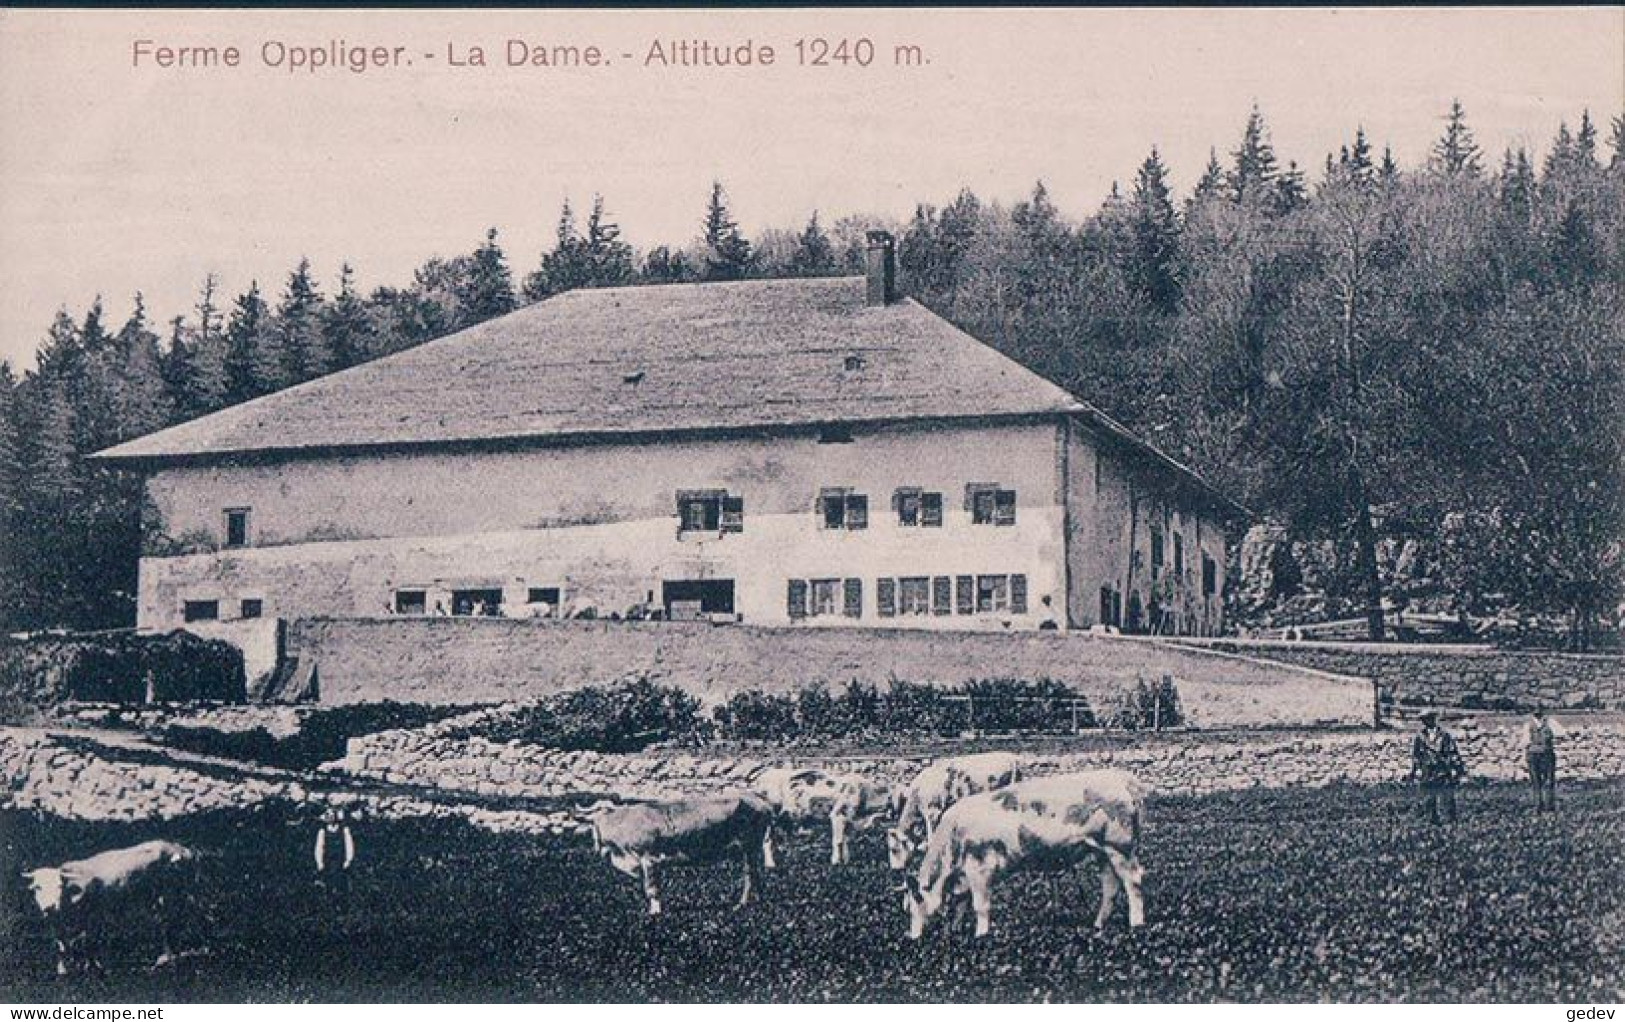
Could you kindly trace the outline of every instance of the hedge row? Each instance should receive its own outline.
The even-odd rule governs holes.
[[[245,698],[246,677],[241,651],[227,643],[177,631],[164,635],[119,632],[93,635],[37,635],[18,638],[0,638],[0,713],[9,721],[33,719],[43,709],[68,701],[133,704],[202,701],[240,704]]]

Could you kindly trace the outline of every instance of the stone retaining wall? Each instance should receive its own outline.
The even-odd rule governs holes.
[[[1303,642],[1219,639],[1180,639],[1179,643],[1196,648],[1234,653],[1336,673],[1371,678],[1396,700],[1439,706],[1494,705],[1496,700],[1507,699],[1522,707],[1538,705],[1554,709],[1584,705],[1625,709],[1625,656],[1494,650],[1485,647]]]
[[[662,622],[552,621],[423,617],[386,619],[306,619],[289,622],[287,653],[318,664],[322,702],[402,701],[452,704],[533,700],[553,692],[640,675],[682,688],[711,704],[745,689],[790,693],[810,685],[841,686],[854,679],[883,688],[892,679],[947,685],[988,678],[1057,679],[1083,692],[1096,707],[1114,706],[1138,678],[1175,677],[1188,723],[1203,727],[1371,723],[1373,698],[1370,682],[1249,658],[1149,641],[1135,641],[1076,633],[938,633],[896,629],[791,629]]]
[[[323,767],[357,776],[491,796],[612,794],[634,798],[658,798],[745,787],[770,758],[720,758],[678,754],[609,755],[558,750],[472,738],[455,739],[425,730],[386,732],[351,741],[345,760]],[[1111,765],[1131,770],[1162,794],[1199,794],[1254,787],[1316,787],[1339,783],[1375,784],[1403,781],[1409,769],[1412,730],[1215,739],[1190,735],[1141,740],[1114,749],[1028,756],[1031,774],[1048,774]],[[1625,777],[1625,723],[1570,724],[1560,744],[1559,771],[1565,780]],[[1516,722],[1480,724],[1469,720],[1451,724],[1473,777],[1495,780],[1520,780],[1527,777]],[[927,760],[877,755],[838,760],[794,759],[796,765],[817,765],[859,774],[884,787],[903,783]]]

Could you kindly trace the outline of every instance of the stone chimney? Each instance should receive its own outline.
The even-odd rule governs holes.
[[[871,306],[883,306],[897,302],[895,246],[893,237],[888,231],[872,230],[867,233],[866,267],[867,283],[866,305]]]

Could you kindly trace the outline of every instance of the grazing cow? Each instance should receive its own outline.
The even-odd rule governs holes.
[[[893,870],[905,870],[932,835],[938,821],[946,810],[957,801],[970,795],[1004,787],[1021,779],[1022,771],[1020,757],[1005,753],[985,753],[936,761],[924,768],[904,790],[894,796],[896,823],[887,832],[888,857]]]
[[[776,825],[798,826],[828,820],[831,828],[831,865],[841,865],[850,862],[850,830],[872,825],[885,811],[882,793],[857,776],[836,774],[809,768],[776,767],[766,769],[754,777],[753,787],[774,810]],[[769,856],[766,865],[771,868],[775,864]]]
[[[1143,926],[1142,870],[1137,854],[1144,788],[1134,776],[1121,770],[1097,770],[1035,779],[958,801],[941,817],[916,875],[906,876],[904,903],[910,918],[909,937],[920,939],[929,920],[954,895],[968,891],[976,917],[976,937],[990,932],[991,885],[998,876],[1019,868],[1058,869],[1086,860],[1099,861],[1103,892],[1094,927],[1104,929],[1120,886],[1126,891],[1130,927]]]
[[[93,955],[80,954],[89,940],[92,917],[106,898],[131,889],[157,877],[165,869],[197,858],[193,850],[170,841],[154,840],[126,848],[106,851],[88,858],[24,873],[34,901],[52,931],[58,953],[57,974],[67,974],[70,964],[101,967]],[[160,962],[173,959],[166,925],[159,926],[164,945]],[[161,918],[164,913],[164,894],[161,888],[156,896]]]
[[[664,862],[714,862],[738,853],[745,866],[745,886],[739,903],[740,907],[756,899],[764,862],[771,862],[771,806],[755,795],[745,794],[610,806],[597,812],[592,821],[594,846],[618,871],[642,880],[651,916],[662,913],[655,867]]]

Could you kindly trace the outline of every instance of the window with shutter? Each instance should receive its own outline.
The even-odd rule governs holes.
[[[899,596],[898,603],[899,614],[909,616],[923,616],[930,613],[930,579],[926,577],[910,577],[898,579]]]
[[[1150,536],[1151,566],[1152,578],[1156,579],[1160,575],[1164,562],[1164,547],[1162,530],[1153,528]]]
[[[920,525],[921,516],[921,491],[916,488],[899,488],[893,494],[893,507],[899,526],[912,527]]]
[[[834,616],[839,613],[839,604],[841,588],[841,579],[817,579],[811,581],[810,616]]]
[[[851,618],[860,618],[862,614],[862,580],[858,578],[846,578],[844,584],[844,615]]]
[[[725,496],[722,501],[722,506],[720,522],[722,533],[742,533],[744,529],[743,525],[744,505],[743,498],[738,496]]]
[[[1015,614],[1024,614],[1028,613],[1027,592],[1027,580],[1024,574],[1014,574],[1009,577],[1010,593],[1010,611]]]
[[[794,619],[806,618],[808,612],[808,583],[803,580],[793,579],[788,581],[788,591],[787,600],[789,618]]]
[[[943,523],[943,501],[941,492],[928,492],[921,494],[920,507],[920,526],[925,527],[941,527]]]
[[[846,498],[846,527],[850,530],[857,530],[866,529],[868,521],[868,501],[866,495],[852,494]]]
[[[951,614],[953,609],[953,579],[948,576],[935,576],[932,581],[932,594],[933,612],[937,615],[944,615]]]
[[[1008,577],[1003,575],[976,576],[976,611],[980,613],[996,613],[1008,609]]]
[[[974,614],[975,610],[975,580],[973,576],[962,575],[955,578],[956,595],[956,613],[964,615]]]
[[[1216,570],[1216,561],[1204,554],[1202,560],[1202,584],[1204,596],[1213,596],[1216,592],[1217,587]]]
[[[1176,582],[1183,584],[1184,580],[1184,550],[1182,534],[1176,532],[1173,537],[1174,571]]]
[[[877,611],[880,617],[891,617],[896,615],[896,583],[894,579],[886,578],[877,579]]]
[[[995,492],[995,510],[994,523],[999,526],[1011,526],[1015,524],[1016,518],[1016,493],[1012,490],[1000,490]]]

